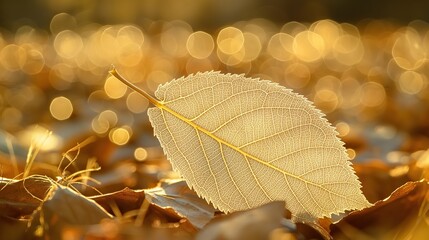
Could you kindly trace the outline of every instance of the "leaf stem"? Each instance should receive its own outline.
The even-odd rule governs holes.
[[[122,76],[118,73],[115,67],[113,67],[113,69],[108,72],[115,77],[130,88],[143,96],[151,103],[157,107],[162,108],[163,104],[155,98],[153,97],[145,91],[140,88],[134,84],[127,80]]]

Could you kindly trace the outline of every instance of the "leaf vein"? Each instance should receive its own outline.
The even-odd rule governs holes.
[[[252,168],[248,159],[247,156],[244,156],[249,169],[250,170],[252,175],[260,189],[261,189],[266,197],[271,201],[273,200],[268,194],[264,188],[260,183]]]
[[[219,187],[216,176],[214,174],[211,168],[211,166],[205,149],[201,140],[201,138],[198,130],[194,128],[195,131],[198,138],[199,143],[202,150],[208,166],[210,173],[212,176],[215,182],[215,186],[216,186],[217,193],[221,202],[223,202],[226,206],[231,207],[228,203],[226,203],[222,197],[221,193],[220,192]]]
[[[250,206],[246,197],[244,197],[244,196],[240,189],[237,185],[234,179],[233,178],[225,158],[223,150],[222,145],[223,144],[219,143],[219,146],[221,154],[222,159],[227,171],[228,175],[233,183],[233,184],[239,193],[245,201],[247,206],[250,208]]]

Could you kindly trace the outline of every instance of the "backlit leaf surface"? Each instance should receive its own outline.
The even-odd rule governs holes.
[[[196,192],[224,212],[236,211],[255,207],[271,201],[282,200],[286,202],[286,208],[292,212],[293,219],[297,221],[312,221],[317,218],[351,209],[360,209],[370,205],[361,192],[359,182],[352,169],[342,142],[336,137],[336,133],[319,110],[315,109],[310,101],[286,88],[269,81],[247,78],[241,75],[222,74],[217,72],[205,72],[174,80],[159,87],[155,93],[157,99],[155,103],[157,107],[148,110],[150,120],[165,152],[173,166]]]

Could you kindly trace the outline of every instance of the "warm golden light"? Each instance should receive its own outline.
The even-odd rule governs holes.
[[[139,64],[143,57],[143,53],[142,48],[145,40],[144,36],[142,32],[139,28],[132,26],[124,26],[118,30],[116,38],[117,50],[116,48],[117,54],[117,61],[123,65],[129,67],[135,66]]]
[[[319,60],[323,55],[325,51],[325,45],[324,41],[322,37],[316,33],[309,31],[304,31],[299,33],[298,33],[294,39],[293,46],[293,50],[297,57],[301,60],[305,62],[313,62]]]
[[[288,61],[293,59],[294,58],[293,47],[293,42],[294,40],[292,36],[285,33],[278,33],[274,35],[273,35],[269,41],[267,50],[270,55],[276,59],[280,61]]]
[[[303,88],[310,82],[311,74],[309,67],[304,64],[300,63],[295,63],[291,64],[285,69],[284,73],[286,84],[294,89],[298,89]]]
[[[337,108],[339,100],[335,92],[331,90],[327,89],[323,89],[318,91],[317,90],[314,100],[315,105],[319,108],[325,113],[329,113],[333,111]]]
[[[99,134],[103,134],[107,132],[108,130],[116,125],[118,121],[118,118],[116,113],[110,110],[106,110],[102,112],[98,115],[99,116],[94,117],[91,124],[93,131]]]
[[[68,98],[61,96],[62,97],[57,97],[52,100],[50,106],[50,111],[52,116],[58,120],[65,120],[69,118],[73,112],[73,106],[71,102]]]
[[[109,122],[105,119],[100,118],[98,117],[94,117],[91,123],[92,130],[96,133],[99,134],[103,134],[107,132],[109,130],[110,126]]]
[[[44,57],[40,51],[33,49],[29,49],[31,50],[27,50],[26,54],[27,58],[25,63],[22,67],[22,69],[25,73],[33,75],[37,74],[41,72],[45,64],[45,60]]]
[[[129,130],[125,128],[121,127],[122,128],[118,128],[112,129],[109,133],[109,137],[110,141],[118,145],[125,145],[130,139],[131,135]]]
[[[339,37],[335,42],[333,52],[334,50],[334,55],[338,62],[345,65],[350,66],[358,63],[362,60],[364,53],[364,48],[359,38],[352,35],[346,35]]]
[[[424,64],[426,60],[426,52],[423,47],[422,40],[418,33],[414,29],[408,28],[406,30],[399,34],[399,37],[397,37],[392,50],[392,55],[394,59],[398,66],[406,70],[414,70],[418,68]]]
[[[367,82],[361,86],[362,90],[362,94],[360,100],[363,105],[369,107],[376,107],[380,105],[384,102],[386,95],[385,90],[381,84],[374,82]]]
[[[112,76],[109,76],[105,82],[104,87],[104,89],[106,93],[109,97],[113,99],[117,99],[123,97],[125,94],[127,90],[127,86],[120,82],[119,80]]]
[[[27,54],[24,48],[14,44],[10,44],[6,46],[0,51],[0,64],[5,68],[11,71],[15,71],[20,69],[25,65],[27,58]]]
[[[26,128],[18,133],[17,134],[17,138],[19,139],[20,143],[29,148],[31,146],[38,149],[42,151],[49,151],[57,149],[63,144],[62,140],[59,136],[54,134],[47,129],[41,126],[35,125],[31,125]]]
[[[244,38],[244,44],[243,46],[244,50],[244,54],[243,61],[245,62],[249,62],[254,60],[258,58],[262,48],[260,40],[256,34],[246,32],[243,34]]]
[[[340,137],[343,137],[349,134],[350,132],[350,125],[345,122],[340,122],[335,125],[335,126],[338,133],[339,138]]]
[[[50,25],[50,31],[55,34],[67,29],[72,29],[76,27],[77,26],[77,22],[75,18],[71,15],[63,12],[64,13],[59,13],[54,16],[51,20]]]
[[[145,111],[149,105],[149,104],[148,100],[136,92],[133,92],[129,94],[126,101],[127,107],[128,109],[134,113],[141,113]]]
[[[141,147],[135,149],[134,154],[135,159],[139,161],[143,161],[147,159],[148,155],[148,153],[146,149]]]
[[[175,57],[185,57],[188,52],[186,45],[189,36],[192,32],[191,26],[185,22],[181,21],[174,21],[166,25],[161,35],[161,46],[164,52]]]
[[[81,50],[82,50],[83,46],[83,41],[81,37],[76,33],[70,30],[65,30],[61,32],[55,37],[54,43],[54,47],[59,56],[64,57],[62,58],[70,59],[78,55]]]
[[[422,89],[428,85],[428,81],[426,76],[423,75],[413,71],[405,71],[405,72],[401,74],[398,80],[398,86],[400,91],[411,95],[419,93]]]
[[[332,49],[334,47],[334,43],[335,43],[342,33],[342,29],[339,26],[339,24],[331,20],[322,20],[312,24],[311,28],[313,32],[321,36],[323,39],[325,43],[325,47],[328,49]]]
[[[193,33],[188,37],[186,45],[188,51],[191,56],[198,59],[202,59],[206,58],[210,56],[214,48],[214,41],[211,35],[205,32],[201,31],[198,31]]]
[[[220,31],[217,37],[217,42],[218,48],[222,53],[227,54],[233,54],[238,52],[242,49],[244,42],[244,36],[241,30],[238,29],[234,27],[226,27]]]
[[[353,160],[356,156],[356,151],[353,149],[349,148],[345,150],[347,151],[346,152],[349,158],[349,159]]]
[[[110,110],[106,110],[100,113],[98,118],[102,120],[104,120],[108,122],[110,126],[114,126],[116,125],[118,121],[118,117],[116,113],[114,111]]]

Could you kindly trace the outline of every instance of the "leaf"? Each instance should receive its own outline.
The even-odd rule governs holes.
[[[31,224],[32,230],[36,235],[46,234],[49,236],[55,236],[54,239],[62,239],[61,237],[65,226],[81,226],[97,224],[103,219],[113,217],[94,201],[83,196],[68,188],[58,185],[52,189],[50,194],[47,199],[33,216],[33,220]]]
[[[335,239],[417,239],[426,239],[429,234],[429,203],[428,199],[429,193],[429,183],[424,180],[417,182],[409,182],[396,189],[387,199],[376,202],[373,206],[359,211],[352,212],[340,221],[331,226],[331,236]]]
[[[361,179],[362,189],[363,193],[369,201],[374,202],[381,200],[387,197],[396,189],[411,179],[405,175],[392,175],[391,173],[397,169],[403,168],[404,166],[394,167],[388,165],[384,162],[380,160],[374,160],[370,161],[353,165],[357,176]],[[406,167],[408,170],[408,166],[405,166]]]
[[[35,209],[40,205],[42,201],[48,193],[50,188],[52,187],[52,183],[47,177],[35,176],[30,176],[26,178],[18,181],[19,180],[0,178],[0,216],[5,216],[18,219],[32,214]]]
[[[214,217],[215,209],[200,198],[189,188],[183,180],[174,180],[166,180],[162,182],[160,186],[154,188],[143,190],[133,190],[126,188],[120,191],[112,193],[90,197],[108,211],[111,211],[110,206],[113,201],[122,213],[123,213],[140,208],[146,198],[150,204],[148,212],[146,216],[150,215],[156,212],[160,212],[164,217],[174,218],[178,220],[185,218],[194,226],[197,228],[201,228],[206,224]]]
[[[164,209],[173,208],[179,215],[188,219],[191,224],[198,228],[201,228],[209,222],[214,216],[215,210],[212,206],[207,204],[204,200],[200,199],[191,189],[190,190],[183,180],[171,180],[162,182],[161,186],[154,188],[145,190],[148,201]]]
[[[212,222],[199,232],[196,238],[198,240],[212,240],[221,239],[226,240],[245,239],[250,240],[265,239],[269,239],[270,233],[276,228],[280,228],[284,210],[284,202],[272,202],[254,209],[242,212],[238,212],[231,215],[227,218]]]
[[[343,212],[349,209],[360,209],[370,205],[361,192],[360,183],[351,167],[342,142],[336,137],[336,133],[323,116],[306,98],[272,82],[248,78],[241,75],[222,74],[218,72],[199,73],[183,78],[177,79],[159,87],[155,93],[157,100],[123,78],[113,70],[111,73],[136,91],[148,98],[157,108],[148,108],[148,114],[155,133],[174,169],[180,173],[191,188],[222,211],[229,212],[252,208],[276,200],[286,201],[286,209],[291,210],[293,221],[312,221],[318,218]]]

